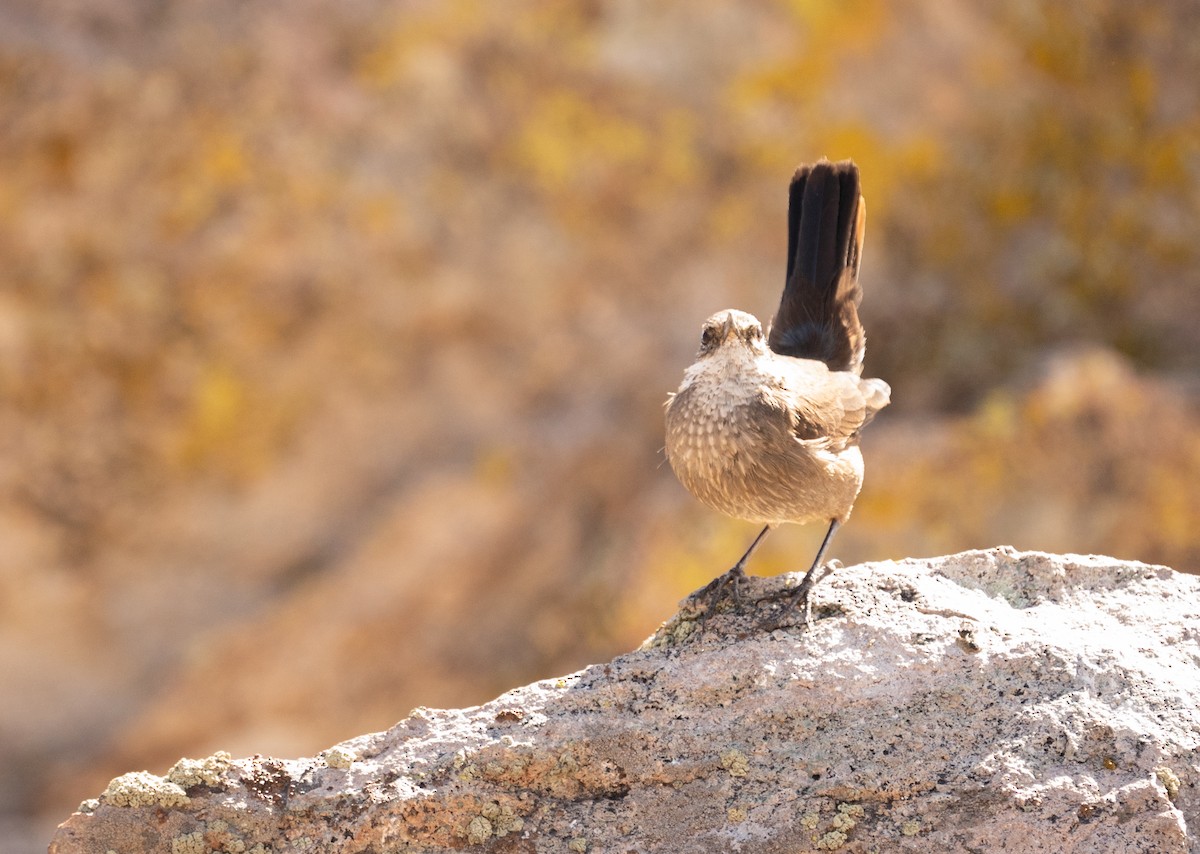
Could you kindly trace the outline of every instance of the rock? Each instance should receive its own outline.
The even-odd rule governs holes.
[[[1045,555],[1002,548],[933,559],[875,563],[838,569],[814,589],[812,626],[765,629],[780,607],[768,599],[795,577],[751,578],[738,608],[726,602],[704,621],[689,603],[638,650],[604,664],[511,691],[483,706],[460,710],[418,709],[389,731],[358,737],[308,759],[214,757],[179,762],[164,778],[142,773],[123,775],[59,827],[51,854],[104,851],[409,852],[463,850],[519,852],[687,851],[937,851],[1195,852],[1200,811],[1200,580],[1165,568],[1098,557]]]

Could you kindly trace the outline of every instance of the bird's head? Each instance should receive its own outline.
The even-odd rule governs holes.
[[[766,353],[762,324],[752,315],[735,309],[730,309],[715,313],[706,320],[702,328],[701,340],[698,359],[732,347],[745,348],[755,353]]]

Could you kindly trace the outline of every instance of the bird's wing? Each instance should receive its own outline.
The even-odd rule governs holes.
[[[857,442],[859,432],[880,407],[873,407],[861,387],[862,380],[852,373],[825,371],[823,364],[814,368],[785,375],[778,384],[764,386],[755,403],[756,417],[768,424],[784,426],[797,440],[837,451]]]

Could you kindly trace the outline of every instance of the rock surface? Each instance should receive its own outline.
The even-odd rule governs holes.
[[[649,851],[947,851],[1184,852],[1200,850],[1195,829],[1200,817],[1200,580],[1163,568],[1099,557],[1057,556],[1001,548],[934,559],[867,564],[839,569],[815,588],[812,626],[766,630],[778,606],[765,599],[794,578],[754,578],[743,588],[741,607],[721,606],[703,622],[689,604],[636,651],[565,677],[518,688],[481,707],[462,710],[419,709],[390,730],[349,740],[312,759],[232,758],[225,754],[179,762],[164,778],[142,772],[121,776],[59,828],[50,852],[419,852],[463,849],[518,852]]]

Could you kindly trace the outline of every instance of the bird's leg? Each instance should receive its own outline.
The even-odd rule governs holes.
[[[771,529],[771,525],[766,525],[760,532],[744,554],[730,570],[714,579],[710,583],[693,595],[694,599],[706,602],[708,610],[720,600],[726,588],[732,586],[734,602],[740,605],[740,585],[745,578],[744,567],[750,557]]]
[[[836,518],[831,520],[829,528],[820,546],[812,564],[798,586],[790,591],[785,591],[780,597],[786,595],[788,602],[783,608],[782,612],[779,616],[779,621],[794,608],[799,606],[804,608],[806,626],[810,621],[810,612],[808,606],[808,595],[814,583],[818,580],[815,575],[822,562],[834,534],[842,523]]]

